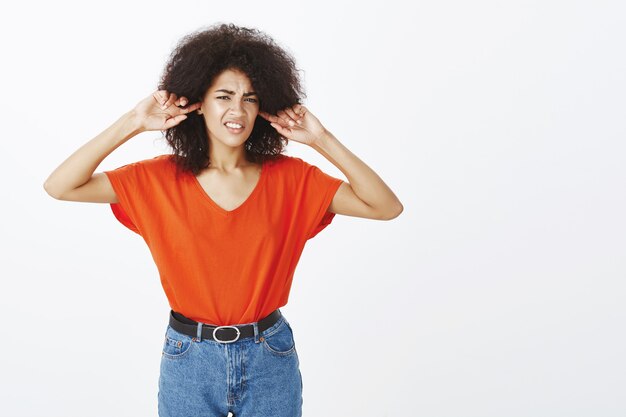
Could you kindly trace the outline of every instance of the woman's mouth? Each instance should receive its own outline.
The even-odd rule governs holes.
[[[243,132],[244,128],[241,124],[236,123],[232,122],[228,122],[224,124],[229,132],[234,133],[239,133]]]

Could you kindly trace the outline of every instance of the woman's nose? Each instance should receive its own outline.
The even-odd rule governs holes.
[[[243,107],[240,101],[238,100],[232,100],[231,103],[230,110],[237,113],[241,112]]]

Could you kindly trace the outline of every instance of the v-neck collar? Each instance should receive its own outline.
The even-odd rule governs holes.
[[[267,175],[267,167],[268,165],[265,160],[262,164],[261,172],[256,184],[252,191],[244,201],[237,207],[231,210],[226,210],[217,204],[208,194],[203,188],[198,179],[195,175],[191,174],[191,178],[197,189],[202,195],[204,200],[219,213],[224,216],[231,216],[236,214],[248,205],[256,196],[260,191]]]

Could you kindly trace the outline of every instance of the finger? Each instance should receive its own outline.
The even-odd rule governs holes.
[[[167,93],[163,90],[157,90],[154,94],[153,92],[153,97],[159,106],[161,106],[165,101],[165,93]]]
[[[280,119],[276,116],[263,111],[259,111],[259,115],[265,119],[271,122],[278,123],[280,122]]]
[[[280,125],[281,124],[275,123],[270,123],[272,127],[274,127],[278,132],[280,134],[283,136],[287,137],[289,136],[291,132],[290,129],[285,128]]]
[[[308,109],[304,106],[300,104],[296,104],[294,107],[295,111],[299,117],[297,121],[296,122],[301,125],[305,116],[308,111]]]
[[[180,107],[183,107],[187,105],[188,103],[187,99],[185,97],[181,97],[176,101],[176,105]]]
[[[282,121],[285,126],[289,125],[289,121],[292,119],[285,113],[286,112],[282,110],[277,113],[278,116]]]
[[[170,92],[168,100],[166,102],[162,107],[165,109],[172,105],[176,100],[177,98],[176,94]]]
[[[185,108],[179,109],[182,111],[186,113],[188,113],[196,110],[200,108],[202,104],[203,103],[198,102],[198,103],[193,104]]]
[[[161,93],[160,96],[161,98],[160,103],[163,107],[167,101],[168,101],[170,93],[166,90],[161,90],[160,93]]]
[[[164,129],[168,129],[177,125],[181,122],[185,120],[187,117],[186,115],[178,115],[176,116],[168,119],[164,124]]]
[[[161,91],[157,91],[153,93],[153,97],[158,104],[159,105],[161,105],[162,101],[162,96]]]
[[[167,111],[167,112],[172,118],[192,112],[200,108],[202,104],[203,103],[195,103],[186,107],[175,106],[168,110]]]
[[[165,104],[167,101],[169,97],[169,93],[167,91],[163,90],[160,90],[158,94],[158,102],[161,107],[161,108],[165,108]]]
[[[177,96],[175,93],[170,93],[170,95],[168,100],[166,103],[166,108],[168,108],[175,103],[178,97]]]
[[[296,121],[300,120],[299,119],[299,116],[297,115],[296,114],[292,108],[286,108],[285,111],[289,116],[292,120],[288,121],[291,126],[294,126]]]

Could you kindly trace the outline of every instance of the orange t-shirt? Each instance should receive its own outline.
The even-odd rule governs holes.
[[[257,321],[287,303],[295,269],[306,242],[330,224],[335,214],[327,210],[337,190],[343,181],[296,157],[281,154],[278,160],[264,162],[258,183],[246,200],[232,211],[225,211],[209,197],[193,174],[183,172],[176,178],[176,167],[169,153],[129,164],[105,172],[120,202],[109,204],[119,222],[145,239],[157,267],[162,285],[171,308],[194,320],[215,325],[243,324]]]

